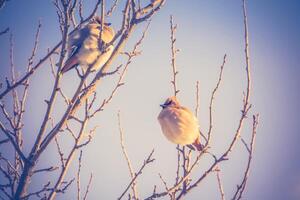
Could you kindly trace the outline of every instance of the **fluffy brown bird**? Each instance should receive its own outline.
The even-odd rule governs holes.
[[[62,69],[62,73],[64,73],[79,65],[86,71],[90,65],[93,64],[91,71],[97,70],[104,65],[111,55],[113,51],[114,47],[113,45],[109,45],[103,53],[102,50],[101,45],[110,43],[114,37],[115,33],[112,27],[111,28],[109,23],[104,23],[102,34],[101,40],[100,42],[101,21],[100,17],[96,15],[95,19],[94,19],[81,29],[77,31],[70,35],[68,44],[68,48],[69,52],[73,51],[70,56],[65,63]]]
[[[161,126],[162,131],[168,140],[176,144],[185,145],[191,145],[195,146],[198,151],[202,151],[202,146],[200,142],[200,136],[199,127],[197,119],[194,115],[188,108],[181,106],[179,102],[175,96],[170,97],[161,105],[162,109],[158,117],[158,120]]]

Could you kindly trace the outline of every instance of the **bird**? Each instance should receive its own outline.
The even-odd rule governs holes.
[[[85,72],[92,63],[93,65],[91,71],[95,71],[102,67],[110,57],[114,49],[114,45],[108,45],[103,51],[103,44],[106,45],[111,42],[115,35],[114,28],[110,27],[111,23],[104,23],[102,33],[101,40],[100,42],[101,22],[101,17],[97,16],[82,28],[76,31],[69,36],[68,44],[67,49],[70,55],[61,70],[62,73],[64,73],[79,65],[80,65]]]
[[[181,145],[187,145],[188,147],[195,146],[198,151],[202,151],[202,146],[200,142],[200,134],[198,121],[194,114],[186,107],[181,106],[179,102],[175,96],[171,96],[161,105],[162,109],[158,116],[158,120],[160,124],[163,133],[167,139],[173,143]]]

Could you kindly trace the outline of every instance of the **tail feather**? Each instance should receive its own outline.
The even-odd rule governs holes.
[[[75,66],[79,64],[79,61],[77,57],[75,56],[71,56],[65,63],[65,64],[62,69],[61,72],[64,73],[70,70],[75,67]]]
[[[200,137],[198,137],[193,144],[196,148],[198,151],[202,151],[203,147],[201,143],[200,142]]]

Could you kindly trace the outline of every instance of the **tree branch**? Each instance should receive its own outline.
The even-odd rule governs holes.
[[[127,163],[127,164],[132,181],[133,180],[135,175],[134,174],[130,159],[129,158],[129,157],[124,144],[124,137],[123,130],[121,126],[121,122],[120,111],[118,113],[118,124],[120,136],[120,143],[123,154]],[[131,186],[133,194],[134,199],[136,199],[137,200],[138,198],[136,186],[136,181],[133,181]]]
[[[209,145],[209,143],[211,139],[211,133],[213,125],[213,117],[212,112],[213,106],[215,95],[220,85],[222,79],[223,71],[224,66],[226,62],[226,53],[223,58],[223,62],[220,68],[220,71],[218,80],[216,86],[213,91],[211,95],[209,109],[209,129],[207,135],[208,135],[207,137],[207,141],[205,145],[205,146]]]
[[[132,177],[132,179],[128,185],[125,189],[123,193],[119,196],[121,197],[118,197],[118,200],[121,200],[124,195],[125,195],[128,190],[138,177],[138,176],[142,174],[143,169],[149,164],[153,162],[156,159],[152,158],[152,156],[154,152],[154,148],[146,159],[143,164],[135,175],[133,179]]]
[[[245,143],[245,146],[247,150],[249,155],[248,158],[247,166],[241,183],[238,186],[237,184],[237,189],[234,195],[233,196],[232,200],[238,200],[242,198],[242,195],[246,187],[247,182],[250,172],[251,160],[252,162],[254,148],[255,144],[256,134],[256,130],[258,125],[259,119],[259,115],[257,114],[258,115],[253,115],[252,133],[252,135],[250,145],[250,149]]]
[[[23,75],[22,78],[21,78],[12,85],[9,85],[5,90],[0,93],[0,99],[1,99],[7,94],[13,90],[11,89],[13,89],[23,84],[25,80],[26,80],[32,75],[33,75],[36,70],[47,60],[48,60],[51,55],[56,52],[61,45],[62,43],[62,41],[60,41],[57,45],[50,50],[37,64],[32,67],[30,71]],[[87,22],[94,17],[102,0],[98,0],[91,14],[84,20],[72,31],[68,34],[71,34],[78,30],[82,25],[83,24]]]

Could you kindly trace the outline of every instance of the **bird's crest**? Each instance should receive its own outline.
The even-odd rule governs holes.
[[[167,99],[164,103],[164,104],[161,105],[162,108],[165,108],[171,106],[177,107],[181,105],[180,104],[176,97],[174,96],[172,96],[168,98]]]

